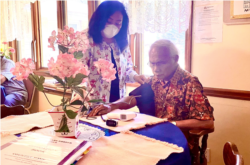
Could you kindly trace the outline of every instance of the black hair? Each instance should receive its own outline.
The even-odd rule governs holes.
[[[105,1],[101,3],[93,14],[90,20],[89,24],[89,28],[88,32],[91,38],[92,36],[94,43],[98,44],[102,43],[102,37],[101,32],[105,27],[105,25],[110,17],[110,16],[114,14],[115,12],[120,11],[123,16],[122,26],[118,34],[114,37],[119,47],[121,52],[128,46],[128,29],[129,19],[124,6],[121,2],[117,1]]]

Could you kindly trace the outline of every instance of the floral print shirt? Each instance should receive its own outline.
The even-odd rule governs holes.
[[[108,82],[102,79],[101,75],[97,72],[97,68],[92,64],[100,58],[107,60],[111,62],[112,62],[111,55],[111,49],[113,50],[113,54],[116,64],[118,72],[119,81],[120,97],[121,98],[125,97],[126,93],[126,91],[125,87],[126,83],[131,83],[135,82],[134,78],[133,77],[138,74],[133,70],[133,65],[130,51],[128,46],[122,53],[120,50],[117,44],[118,43],[114,43],[108,44],[104,41],[100,44],[96,44],[94,43],[92,38],[90,38],[89,41],[90,45],[86,52],[84,54],[82,59],[81,60],[83,64],[88,66],[90,71],[88,83],[88,91],[92,88],[90,96],[90,99],[101,99],[108,104],[110,97],[111,82]]]
[[[155,96],[156,116],[160,118],[167,118],[171,121],[175,121],[188,119],[209,120],[214,120],[213,113],[213,108],[210,104],[207,98],[203,92],[203,88],[197,77],[194,76],[190,73],[182,69],[178,66],[176,71],[170,81],[165,81],[159,80],[154,77],[150,79],[151,87],[154,92]]]

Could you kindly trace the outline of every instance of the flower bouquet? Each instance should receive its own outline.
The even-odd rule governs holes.
[[[0,56],[5,56],[5,58],[10,59],[10,57],[14,52],[15,54],[15,49],[11,47],[6,48],[7,42],[2,42],[2,43],[4,46],[4,48],[1,48],[0,51]]]
[[[48,101],[54,108],[49,112],[54,122],[55,130],[57,136],[70,137],[77,137],[80,135],[80,131],[78,129],[78,124],[79,120],[78,115],[81,112],[88,110],[84,103],[86,102],[91,103],[102,102],[102,99],[90,100],[86,100],[87,96],[92,91],[90,90],[84,98],[84,91],[87,88],[83,86],[78,86],[82,83],[88,81],[88,77],[89,73],[88,67],[84,65],[76,59],[81,59],[84,53],[88,47],[88,39],[86,33],[82,32],[74,32],[73,28],[64,27],[66,28],[62,31],[59,31],[57,36],[54,30],[52,34],[49,38],[50,47],[55,51],[54,44],[57,43],[61,52],[58,56],[56,62],[53,57],[49,60],[48,65],[49,74],[55,79],[62,85],[64,90],[62,99],[61,104],[56,106],[51,104],[46,95],[44,91],[43,84],[45,80],[45,77],[34,74],[33,71],[35,69],[35,65],[31,59],[23,59],[15,64],[15,67],[10,70],[15,75],[17,80],[29,79],[39,91],[43,92],[46,97]],[[104,60],[100,59],[93,64],[98,68],[100,74],[104,80],[108,81],[112,81],[115,77],[116,70],[113,68],[113,64],[111,62]],[[65,98],[65,93],[68,88],[75,92],[81,96],[83,101],[77,100],[71,103],[70,104],[70,100]],[[70,109],[76,105],[81,105],[81,108],[76,112]]]

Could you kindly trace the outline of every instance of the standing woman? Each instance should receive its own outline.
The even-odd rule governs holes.
[[[90,21],[88,30],[90,46],[85,53],[82,59],[82,62],[89,67],[90,71],[89,77],[88,90],[92,88],[90,96],[91,99],[101,99],[107,103],[116,101],[121,98],[125,97],[126,89],[125,87],[126,83],[130,83],[137,82],[143,84],[146,78],[142,75],[138,75],[133,69],[133,65],[130,52],[128,45],[128,29],[129,19],[124,6],[121,2],[117,1],[103,1],[99,6],[92,16]],[[101,58],[107,60],[113,63],[116,70],[116,79],[110,82],[103,81],[101,75],[97,73],[97,69],[92,63],[96,61]],[[81,98],[77,94],[72,100],[73,101]]]

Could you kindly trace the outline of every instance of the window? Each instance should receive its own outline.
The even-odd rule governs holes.
[[[25,38],[21,40],[17,40],[16,42],[17,46],[16,47],[18,55],[19,60],[23,58],[32,58],[31,46],[32,38],[32,28],[31,11],[31,6],[30,4],[26,4],[23,9],[24,11],[22,17],[28,22],[28,26],[27,28],[29,29],[30,33],[26,33],[26,34]]]
[[[40,1],[40,34],[41,46],[40,44],[41,52],[41,57],[42,67],[47,67],[48,60],[49,60],[52,56],[55,60],[57,56],[59,51],[58,52],[58,47],[55,47],[55,51],[54,51],[50,48],[48,48],[48,39],[50,35],[51,37],[51,33],[54,29],[57,33],[58,26],[57,25],[57,9],[57,1]]]
[[[86,0],[75,0],[73,1],[67,1],[67,10],[68,26],[74,28],[75,31],[81,31],[87,28],[88,28],[88,4]]]
[[[32,3],[30,13],[32,17],[31,22],[31,26],[33,29],[33,35],[29,36],[27,40],[18,42],[20,48],[21,47],[18,51],[20,55],[20,58],[27,57],[24,55],[31,56],[36,63],[37,74],[43,74],[42,72],[47,70],[47,66],[48,60],[52,57],[56,58],[59,52],[58,48],[59,47],[55,46],[55,51],[48,47],[49,43],[48,44],[48,39],[54,29],[57,33],[59,29],[63,29],[64,26],[67,25],[74,28],[75,31],[82,31],[88,27],[88,20],[89,16],[91,16],[95,9],[96,5],[96,1],[78,0],[69,0],[67,1],[36,1]],[[31,41],[35,45],[32,47]],[[26,52],[31,51],[28,53]]]

